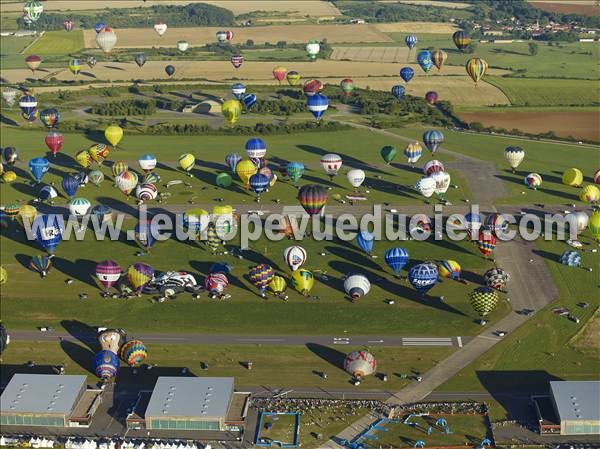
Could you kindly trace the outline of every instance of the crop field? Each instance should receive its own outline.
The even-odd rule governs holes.
[[[21,52],[34,41],[35,37],[19,37],[9,36],[0,38],[0,67],[6,68],[11,67],[24,67],[25,63],[24,62],[25,56]]]
[[[600,7],[595,0],[529,0],[535,7],[550,12],[566,14],[578,14],[591,16],[600,15]]]
[[[370,61],[368,62],[407,62],[409,52],[407,48],[397,46],[391,47],[364,47],[334,47],[330,59],[337,60]]]
[[[75,30],[68,33],[63,31],[47,31],[27,49],[26,54],[31,55],[47,55],[70,54],[78,52],[84,47],[83,36],[83,32],[79,30]]]
[[[285,14],[291,16],[327,17],[340,15],[340,11],[335,6],[332,2],[316,0],[288,0],[284,1],[276,0],[254,0],[250,1],[244,0],[208,0],[203,2],[231,10],[236,15],[248,13],[255,11],[265,11]]]
[[[380,3],[401,3],[419,5],[424,5],[436,7],[440,7],[454,9],[466,9],[472,6],[471,4],[467,3],[446,1],[426,0],[379,0]]]
[[[458,114],[460,118],[468,123],[479,122],[486,126],[502,127],[508,130],[517,129],[530,133],[541,133],[552,131],[559,137],[567,137],[571,136],[582,139],[600,141],[600,111],[580,111],[576,110],[556,111],[546,111],[542,109],[529,112],[523,111],[493,111],[463,112]]]
[[[234,33],[233,43],[239,42],[244,43],[248,40],[253,40],[257,45],[267,42],[274,43],[283,40],[289,43],[304,43],[311,39],[318,39],[326,38],[330,44],[341,42],[357,43],[380,42],[393,42],[389,37],[377,29],[376,25],[308,25],[277,25],[256,27],[236,28],[231,29]],[[213,27],[201,27],[197,28],[170,28],[160,39],[152,28],[127,28],[116,30],[118,37],[117,48],[150,48],[154,46],[170,46],[175,47],[178,40],[184,39],[189,41],[191,46],[201,45],[215,42],[215,33],[221,29]],[[94,30],[84,30],[86,48],[96,48],[95,38],[96,34]]]
[[[414,22],[406,21],[408,22],[388,23],[380,23],[372,25],[379,31],[385,33],[420,33],[443,34],[448,34],[450,35],[458,29],[455,25],[449,23],[425,22]],[[358,25],[364,27],[368,25]]]
[[[487,76],[486,81],[499,88],[509,99],[512,104],[518,106],[555,106],[559,105],[570,106],[581,106],[597,104],[600,97],[600,82],[593,80],[542,79]]]

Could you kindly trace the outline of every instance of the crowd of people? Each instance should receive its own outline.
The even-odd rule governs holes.
[[[459,402],[423,402],[398,406],[396,410],[396,415],[398,412],[398,408],[403,413],[420,413],[443,414],[478,414],[485,415],[488,411],[488,406],[484,403],[472,401],[463,401]]]
[[[390,407],[386,404],[377,400],[350,400],[330,399],[308,398],[286,398],[282,397],[276,398],[254,398],[252,402],[253,407],[259,411],[264,412],[299,412],[305,414],[310,413],[316,410],[331,411],[338,411],[347,414],[355,414],[361,409],[368,409],[376,413],[387,416],[390,411]]]

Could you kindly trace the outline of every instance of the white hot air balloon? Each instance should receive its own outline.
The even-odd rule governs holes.
[[[156,166],[157,164],[157,160],[155,156],[150,154],[145,154],[141,156],[140,156],[138,160],[140,167],[143,171],[148,172],[152,171]]]
[[[320,46],[319,42],[315,40],[312,40],[307,43],[306,47],[306,51],[310,58],[314,60],[317,56],[320,51]]]
[[[307,253],[305,249],[299,246],[290,246],[284,250],[283,255],[284,261],[292,271],[295,271],[302,266],[305,262],[307,258]]]
[[[331,154],[326,154],[322,156],[320,161],[321,165],[325,172],[331,180],[337,174],[342,165],[342,158],[337,154],[329,153]]]
[[[177,47],[179,51],[184,52],[189,48],[189,44],[188,41],[183,40],[179,40],[177,43]]]
[[[523,160],[525,156],[525,152],[522,148],[515,146],[510,146],[504,149],[504,158],[509,164],[514,173],[516,169],[520,164]]]
[[[445,194],[449,188],[451,180],[450,173],[443,171],[441,172],[435,172],[430,176],[435,180],[436,184],[435,193],[439,195]]]
[[[103,350],[107,350],[117,354],[119,353],[119,350],[123,343],[125,343],[126,336],[122,331],[114,329],[106,329],[97,334],[97,339],[102,349]]]
[[[436,182],[434,178],[427,176],[429,177],[424,177],[419,180],[415,186],[415,188],[422,196],[426,198],[430,198],[435,192],[437,186]]]
[[[117,38],[116,34],[112,28],[106,27],[96,35],[96,42],[99,48],[106,54],[110,54],[117,42]]]
[[[15,89],[10,87],[7,87],[7,88],[3,90],[2,95],[3,98],[8,105],[8,106],[12,108],[15,105],[18,92],[19,91]]]
[[[158,192],[157,188],[154,184],[150,183],[143,183],[137,185],[135,194],[138,199],[143,201],[156,199]]]
[[[157,34],[162,37],[165,33],[166,32],[168,27],[166,23],[158,22],[154,24],[154,29]]]
[[[589,218],[588,214],[584,211],[579,211],[572,214],[575,216],[576,220],[576,224],[577,234],[579,234],[584,231],[587,227],[588,226]]]
[[[355,189],[361,186],[362,184],[365,180],[366,176],[365,172],[361,169],[351,169],[347,174],[347,178],[349,182]]]
[[[441,172],[445,171],[445,168],[442,162],[439,161],[434,159],[435,160],[431,160],[426,163],[423,169],[425,176],[429,176],[433,174],[434,173]]]
[[[377,368],[377,362],[373,355],[366,351],[362,350],[349,353],[344,360],[344,370],[357,379],[373,374]]]
[[[69,210],[71,214],[76,217],[82,217],[87,214],[91,207],[91,203],[87,199],[83,198],[74,198],[69,201]]]
[[[344,282],[344,288],[346,292],[353,302],[364,296],[369,293],[371,286],[369,281],[366,276],[359,274],[353,274],[346,278]]]

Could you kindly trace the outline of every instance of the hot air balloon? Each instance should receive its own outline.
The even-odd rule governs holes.
[[[469,295],[471,305],[481,318],[481,324],[484,325],[485,323],[484,317],[494,310],[498,302],[498,296],[497,291],[489,287],[478,287],[472,291]]]
[[[2,155],[6,164],[10,167],[11,166],[13,166],[18,159],[18,152],[16,148],[14,147],[5,147],[3,151],[2,150]]]
[[[109,125],[105,130],[104,134],[105,138],[110,144],[116,148],[119,143],[123,137],[123,130],[120,126],[116,125]]]
[[[524,179],[524,181],[525,185],[529,187],[531,189],[536,190],[542,183],[542,179],[540,175],[536,173],[529,173]]]
[[[28,22],[34,23],[40,18],[44,10],[43,5],[39,1],[35,0],[28,0],[23,7],[24,18],[26,18]]]
[[[583,174],[580,169],[575,168],[571,168],[566,170],[563,174],[562,179],[562,183],[566,185],[571,186],[580,187],[583,182]]]
[[[62,235],[64,228],[64,223],[62,217],[63,216],[42,214],[36,217],[31,225],[35,233],[35,239],[38,244],[43,249],[49,254],[54,254],[55,250],[62,239]]]
[[[237,83],[233,84],[231,88],[231,91],[234,97],[238,100],[242,98],[246,91],[246,86],[242,83]]]
[[[48,109],[41,110],[39,117],[41,122],[48,128],[53,128],[60,122],[61,118],[60,112],[53,108]]]
[[[115,262],[111,260],[107,260],[100,262],[96,265],[95,272],[96,276],[103,287],[106,292],[117,283],[121,277],[122,273],[121,267]]]
[[[250,282],[256,287],[257,287],[262,297],[265,297],[265,293],[266,289],[272,280],[274,276],[273,270],[271,266],[267,264],[261,264],[251,268],[248,274]]]
[[[345,279],[344,284],[344,288],[347,295],[351,298],[352,302],[355,302],[362,297],[368,294],[370,290],[371,286],[369,281],[366,276],[359,274],[352,274]]]
[[[449,173],[444,171],[439,171],[441,172],[436,172],[431,175],[431,178],[436,182],[435,194],[439,196],[442,200],[444,196],[450,186],[451,181],[451,177]]]
[[[127,196],[131,193],[138,183],[138,177],[136,173],[128,170],[119,174],[115,179],[115,183],[117,187]]]
[[[323,88],[323,83],[320,81],[316,79],[312,79],[306,81],[303,86],[303,93],[308,97],[314,96],[315,95],[321,92]]]
[[[238,164],[242,159],[242,156],[237,153],[230,153],[226,155],[225,160],[226,164],[229,166],[230,170],[234,173],[236,172],[236,168]]]
[[[484,275],[484,280],[487,286],[500,291],[506,292],[507,288],[507,284],[510,279],[510,275],[504,269],[495,267],[486,271]]]
[[[452,37],[455,45],[461,51],[465,49],[469,46],[471,42],[471,38],[469,34],[463,30],[459,30],[454,33]]]
[[[447,53],[440,49],[438,49],[430,52],[430,58],[433,63],[439,71],[446,60],[448,56]]]
[[[156,167],[157,163],[156,157],[154,155],[150,154],[143,154],[138,158],[138,162],[142,170],[147,173],[151,172]]]
[[[472,78],[476,85],[479,80],[481,80],[486,73],[488,68],[488,63],[484,60],[480,58],[470,58],[466,63],[465,67],[468,75]]]
[[[272,74],[273,72],[273,77],[281,84],[282,81],[286,78],[287,72],[287,68],[280,66],[278,66],[273,69]]]
[[[117,38],[116,34],[111,27],[104,27],[101,31],[97,33],[96,38],[96,42],[99,48],[106,54],[109,55],[116,44]]]
[[[89,56],[86,60],[87,65],[92,69],[94,68],[97,63],[97,59],[93,56]]]
[[[153,268],[148,265],[141,263],[137,263],[130,266],[127,271],[127,278],[129,282],[134,289],[138,294],[141,292],[145,285],[153,279],[154,273]]]
[[[525,153],[522,148],[515,146],[510,146],[504,149],[504,158],[509,164],[511,168],[514,174],[516,169],[520,164],[525,157]]]
[[[32,176],[36,183],[40,183],[43,177],[49,169],[49,163],[47,159],[42,157],[37,157],[29,160],[29,168],[31,172]]]
[[[578,211],[572,214],[573,217],[574,215],[576,224],[575,228],[576,232],[578,235],[584,231],[587,227],[589,222],[589,217],[585,211]]]
[[[413,34],[412,34],[405,36],[405,43],[406,45],[409,49],[409,54],[411,49],[415,47],[418,41],[417,36]]]
[[[27,94],[19,98],[19,106],[23,113],[29,116],[34,115],[37,109],[37,99],[33,95]]]
[[[120,330],[114,329],[109,328],[99,332],[97,336],[97,340],[102,350],[109,351],[115,354],[119,354],[119,349],[125,341],[126,336],[124,332]]]
[[[288,267],[293,271],[295,271],[301,267],[305,262],[307,258],[307,253],[305,249],[299,246],[295,245],[286,248],[283,252],[283,258]]]
[[[138,65],[139,68],[142,68],[145,64],[147,62],[147,58],[145,54],[141,53],[142,54],[136,54],[134,58],[134,62]]]
[[[394,97],[398,100],[399,100],[404,96],[405,92],[405,87],[401,85],[396,85],[392,87],[391,92]]]
[[[16,202],[12,202],[14,203],[10,203],[3,208],[2,213],[3,211],[3,216],[5,216],[13,220],[19,215],[20,211],[20,203]]]
[[[259,173],[254,173],[256,174],[251,175],[249,179],[249,185],[251,189],[257,196],[257,201],[260,202],[260,196],[269,186],[270,181],[269,177],[263,174]]]
[[[594,177],[594,183],[596,184],[600,184],[600,168],[599,170],[595,172]]]
[[[357,234],[356,239],[357,245],[366,253],[370,255],[373,249],[375,238],[374,234],[366,230],[362,230]]]
[[[10,170],[3,173],[2,174],[2,180],[6,183],[10,183],[16,181],[17,177],[16,173],[14,171],[10,171]]]
[[[422,139],[424,143],[427,148],[432,154],[435,153],[440,146],[444,141],[444,136],[442,132],[438,130],[428,130],[424,132]]]
[[[243,96],[242,101],[248,110],[249,109],[256,103],[257,99],[256,95],[252,93],[250,93]]]
[[[32,223],[38,214],[37,210],[34,206],[27,204],[23,204],[25,205],[20,206],[18,215],[21,225],[25,228],[27,222],[27,227],[31,228]]]
[[[287,83],[291,86],[298,86],[301,80],[301,75],[296,71],[289,71],[286,76]]]
[[[135,225],[134,230],[135,239],[139,246],[146,251],[149,251],[156,242],[157,237],[160,235],[159,229],[157,225],[151,221],[145,220],[140,222]]]
[[[421,293],[422,297],[425,297],[426,293],[437,283],[439,274],[437,267],[434,263],[426,262],[414,266],[409,270],[408,277],[409,281],[416,290]]]
[[[483,220],[482,216],[476,213],[470,212],[464,215],[464,228],[467,232],[469,236],[474,238],[478,236],[480,230],[483,225]]]
[[[507,231],[509,226],[509,222],[505,215],[498,213],[492,213],[487,216],[485,223],[485,228],[490,231],[491,231],[494,236],[498,237],[503,234]]]
[[[431,105],[435,104],[438,99],[438,93],[434,91],[428,91],[425,95],[425,101],[429,104]]]
[[[267,147],[265,142],[260,138],[255,137],[248,140],[245,145],[246,154],[249,159],[259,159],[264,158],[267,151]]]
[[[402,68],[399,73],[400,76],[406,84],[411,81],[411,80],[414,76],[414,70],[410,67],[407,66]]]
[[[101,32],[102,30],[106,28],[106,24],[103,22],[99,22],[94,25],[94,29],[97,34]]]
[[[588,184],[583,187],[579,197],[581,201],[586,202],[590,204],[594,204],[600,200],[600,190],[597,186],[592,184]]]
[[[219,173],[216,177],[215,182],[218,187],[225,188],[230,187],[233,181],[231,176],[227,173]]]
[[[600,242],[600,211],[596,210],[592,214],[589,221],[589,226],[592,236],[596,241]]]
[[[72,31],[74,24],[74,23],[72,20],[68,19],[64,21],[63,22],[63,28],[68,32]]]
[[[158,190],[155,184],[149,183],[141,183],[136,186],[135,196],[141,201],[147,201],[156,199],[158,194]]]
[[[123,345],[120,349],[120,355],[121,359],[131,367],[138,367],[144,362],[147,357],[147,351],[145,346],[143,342],[139,340],[132,340],[123,344]]]
[[[307,43],[306,47],[306,51],[310,59],[314,61],[317,57],[317,56],[320,51],[320,45],[318,41],[316,40],[311,40]]]
[[[129,168],[127,163],[123,161],[117,161],[112,165],[111,169],[112,173],[115,178],[122,173],[129,170],[127,169]]]
[[[487,230],[481,230],[478,235],[478,239],[475,243],[480,252],[485,256],[491,255],[496,246],[497,241],[491,231]]]
[[[423,151],[420,143],[415,141],[407,146],[404,151],[404,154],[407,158],[407,162],[411,164],[414,168],[415,163],[419,160],[421,156]]]
[[[232,55],[230,59],[230,61],[233,67],[236,69],[240,68],[243,65],[244,61],[244,57],[241,55]]]
[[[241,103],[237,100],[231,99],[224,102],[222,106],[222,113],[225,118],[229,123],[231,125],[235,124],[238,120],[241,114],[242,108]]]
[[[166,23],[160,22],[158,22],[154,24],[154,30],[161,38],[167,30],[168,27]]]
[[[417,54],[417,62],[424,72],[427,73],[433,68],[433,61],[432,63],[430,52],[426,50],[423,50]]]
[[[55,188],[51,186],[43,186],[38,193],[38,198],[42,201],[46,201],[46,200],[55,198],[59,195],[58,194]]]
[[[73,198],[68,202],[69,210],[70,214],[78,218],[85,216],[88,212],[91,207],[91,203],[87,199],[83,198]]]
[[[54,157],[59,152],[64,142],[64,137],[60,132],[50,131],[45,138],[45,142],[47,146],[50,150]]]
[[[397,153],[397,149],[393,146],[389,145],[382,147],[380,151],[380,155],[387,165],[388,165],[392,162],[395,157]]]
[[[111,378],[115,377],[117,373],[120,366],[119,360],[116,354],[108,350],[101,350],[94,356],[93,365],[94,371],[99,378],[104,382],[108,382]]]
[[[16,97],[18,92],[17,90],[10,87],[6,87],[2,92],[2,96],[5,101],[6,101],[7,105],[11,108],[13,107],[16,101]]]
[[[35,70],[37,70],[41,64],[42,63],[42,59],[40,56],[36,55],[30,55],[25,58],[25,62],[27,66],[32,72],[34,74],[35,74]]]
[[[191,232],[195,235],[204,230],[208,224],[208,220],[209,212],[204,209],[199,208],[197,209],[192,209],[185,212],[183,216],[183,227],[186,232]]]
[[[387,250],[384,256],[385,261],[388,266],[393,270],[396,275],[399,275],[400,272],[409,261],[409,254],[407,250],[403,248],[398,247],[396,248],[392,248]]]
[[[304,296],[308,296],[314,285],[314,275],[310,271],[306,269],[300,268],[292,273],[291,278],[291,284],[293,288]]]
[[[77,58],[74,58],[70,60],[69,65],[69,69],[73,75],[77,76],[80,73],[81,69],[81,59]]]
[[[61,184],[62,188],[66,195],[72,198],[76,193],[80,185],[79,179],[72,175],[67,175],[62,178]]]
[[[352,186],[356,190],[360,187],[366,178],[366,176],[365,172],[361,169],[353,169],[348,171],[347,176],[348,181]]]
[[[45,278],[52,266],[51,258],[45,255],[33,256],[29,264],[30,269],[39,273],[41,278]]]
[[[217,230],[214,223],[209,222],[206,233],[206,238],[204,241],[205,245],[210,249],[213,254],[216,253],[220,246],[223,242],[218,235]]]
[[[170,77],[172,77],[176,70],[174,66],[169,64],[170,65],[165,66],[165,73]]]
[[[298,192],[298,200],[308,214],[312,216],[320,213],[327,201],[327,192],[322,186],[314,184],[310,184],[301,187]]]
[[[437,185],[436,180],[429,176],[427,177],[423,177],[416,183],[415,188],[424,198],[430,198],[435,192]]]
[[[184,52],[189,48],[189,44],[188,41],[184,40],[180,40],[178,41],[177,42],[177,49],[182,52]]]
[[[344,360],[343,366],[345,371],[355,378],[359,379],[372,374],[377,370],[377,362],[373,355],[366,351],[362,350],[349,353]]]
[[[295,185],[298,182],[304,173],[305,169],[304,164],[299,162],[293,161],[286,164],[286,173]]]
[[[223,43],[233,38],[233,32],[229,31],[223,31],[221,30],[216,32],[216,38],[219,43]]]
[[[273,293],[275,295],[279,297],[283,297],[282,296],[287,289],[287,284],[286,279],[280,276],[274,276],[271,282],[268,287]],[[287,296],[284,296],[283,299],[287,299]]]
[[[325,112],[328,108],[329,104],[328,98],[324,95],[318,93],[308,97],[306,105],[308,109],[317,120],[318,121],[321,119]]]
[[[438,262],[438,270],[440,277],[447,278],[454,280],[460,281],[461,269],[460,265],[456,261],[452,260],[442,260]]]
[[[210,297],[214,298],[215,296],[222,295],[229,284],[228,278],[225,273],[218,272],[220,273],[209,273],[205,280],[204,285]]]
[[[343,93],[344,98],[345,97],[349,97],[352,93],[354,89],[353,79],[347,78],[343,79],[340,83],[340,87]]]
[[[249,160],[243,160],[238,162],[236,168],[236,172],[242,182],[247,189],[249,186],[249,180],[251,176],[257,173],[257,169],[256,165]]]
[[[185,172],[186,172],[190,173],[194,167],[196,162],[196,160],[194,155],[189,153],[185,153],[185,154],[180,155],[178,159],[178,164],[181,169]]]
[[[445,171],[445,168],[442,162],[438,160],[434,159],[429,161],[424,165],[423,170],[423,171],[426,176],[430,176],[434,173],[441,172]]]
[[[342,158],[337,154],[329,153],[321,157],[320,162],[323,169],[329,177],[331,181],[336,174],[337,174],[342,165]]]

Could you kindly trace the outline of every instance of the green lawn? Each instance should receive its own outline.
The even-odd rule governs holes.
[[[518,106],[555,106],[559,105],[570,106],[590,105],[598,103],[600,96],[600,83],[596,80],[584,80],[517,78],[488,76],[484,79],[489,83],[499,88],[509,99],[512,104]]]
[[[0,38],[0,65],[3,69],[12,68],[27,68],[24,61],[25,57],[21,52],[34,41],[35,37],[30,36],[24,37],[19,37],[9,36]]]
[[[60,55],[77,53],[84,48],[83,31],[79,30],[75,30],[70,32],[62,31],[48,31],[41,37],[27,50],[27,54],[50,55]]]
[[[260,430],[260,437],[272,441],[278,441],[284,444],[289,444],[293,443],[296,426],[296,415],[282,415],[264,415],[262,422],[263,426]],[[267,428],[268,424],[272,427]]]
[[[532,204],[537,203],[554,204],[575,203],[581,206],[585,205],[578,199],[579,189],[563,185],[561,179],[563,171],[571,167],[578,167],[584,172],[586,184],[591,182],[598,162],[598,147],[582,145],[541,142],[533,140],[457,132],[444,130],[445,141],[443,145],[450,150],[483,160],[491,161],[497,166],[500,176],[505,182],[509,195],[496,202],[500,204]],[[520,146],[526,151],[525,159],[518,168],[516,174],[512,173],[504,158],[504,149],[509,146]],[[542,187],[537,190],[530,190],[523,183],[524,176],[531,172],[537,172],[543,177]],[[398,129],[393,131],[402,135],[417,138],[422,138],[423,129],[415,127]]]

